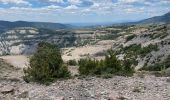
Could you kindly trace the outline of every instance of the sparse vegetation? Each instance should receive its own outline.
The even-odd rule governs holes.
[[[115,34],[110,34],[102,36],[97,36],[97,39],[104,40],[113,40],[120,36],[120,34],[117,34],[113,33]]]
[[[142,57],[146,56],[147,54],[153,51],[158,51],[159,50],[157,45],[155,45],[151,44],[147,46],[142,48],[140,43],[138,46],[137,44],[133,44],[129,46],[122,49],[123,50],[125,54],[136,55],[134,56],[140,55]]]
[[[68,65],[75,66],[77,65],[77,61],[75,60],[69,60],[67,63]]]
[[[48,43],[43,42],[38,44],[37,52],[30,58],[30,66],[26,69],[24,69],[25,76],[24,77],[25,81],[30,82],[28,81],[33,81],[41,83],[45,83],[45,84],[54,80],[58,78],[66,78],[70,76],[70,73],[67,68],[68,67],[63,64],[63,61],[61,57],[60,50],[55,46]]]
[[[141,45],[139,44],[133,44],[129,46],[123,48],[122,50],[124,53],[128,53],[133,52],[135,55],[139,53],[141,49]]]
[[[123,61],[118,60],[113,52],[114,51],[110,51],[109,50],[108,55],[105,56],[105,60],[100,60],[100,61],[93,59],[95,60],[93,60],[89,58],[79,60],[79,71],[81,75],[100,75],[104,76],[108,77],[107,76],[111,77],[111,75],[121,75],[128,76],[133,75],[134,71],[133,67],[131,67],[131,62],[130,64],[128,59],[127,59],[122,62]]]
[[[159,76],[168,76],[169,78],[170,74],[170,66],[169,68],[170,64],[169,61],[170,63],[169,59],[170,61],[170,56],[168,56],[163,62],[159,62],[154,64],[155,65],[145,66],[140,69],[141,70],[152,71],[154,75]]]
[[[139,52],[142,57],[145,56],[147,56],[145,55],[153,51],[158,51],[159,50],[157,45],[149,44],[151,45],[146,46],[148,47],[143,47]]]
[[[170,56],[168,56],[164,61],[159,63],[159,62],[154,64],[154,65],[149,66],[145,66],[139,70],[153,71],[160,71],[168,69],[170,65]]]
[[[136,37],[136,35],[134,34],[130,35],[126,38],[126,41],[129,41]]]

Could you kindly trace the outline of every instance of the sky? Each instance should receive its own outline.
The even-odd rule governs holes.
[[[135,21],[151,17],[156,16],[162,15],[170,11],[170,0],[0,0],[0,20],[13,21],[34,21],[62,23],[103,23],[110,22],[108,23],[114,22],[112,23],[126,22]]]

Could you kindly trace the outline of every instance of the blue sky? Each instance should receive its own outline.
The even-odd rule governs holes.
[[[29,21],[36,21],[49,22],[70,23],[92,23],[111,22],[121,22],[134,21],[160,15],[164,14],[170,11],[170,0],[0,0],[0,20],[16,21],[20,20]]]

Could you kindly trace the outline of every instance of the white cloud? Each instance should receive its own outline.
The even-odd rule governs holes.
[[[60,3],[64,3],[64,1],[62,0],[49,0],[49,2],[53,2]]]
[[[74,9],[75,10],[79,8],[75,5],[71,5],[65,8],[65,9],[69,10],[73,10]]]
[[[31,5],[28,1],[20,0],[0,0],[1,3],[6,4],[11,4],[9,3],[16,4],[20,4]]]
[[[62,7],[54,5],[51,5],[44,8],[51,9],[58,9],[62,8]]]
[[[132,3],[142,1],[140,0],[119,0],[120,3]]]
[[[62,12],[66,13],[70,13],[74,14],[77,13],[77,14],[82,10],[75,5],[71,5],[63,9],[64,11]]]
[[[145,9],[143,8],[127,8],[129,9],[125,9],[123,10],[127,13],[143,13]]]
[[[35,8],[27,7],[29,8],[21,7],[12,7],[8,9],[4,9],[5,11],[11,13],[11,12],[14,13],[12,12],[18,13],[22,13],[27,12],[28,14],[31,13],[46,13],[58,11],[64,9],[62,7],[53,5],[49,5],[51,6],[47,6],[39,8]]]
[[[164,1],[168,1],[166,0],[118,0],[118,3],[123,4],[128,4],[139,3],[143,4],[152,3],[156,3],[157,2],[158,3]]]
[[[73,5],[76,5],[82,3],[82,1],[78,0],[68,0],[69,3]]]

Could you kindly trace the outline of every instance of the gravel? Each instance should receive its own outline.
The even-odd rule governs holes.
[[[119,100],[118,97],[125,98],[127,98],[122,100],[170,100],[170,82],[168,81],[170,78],[166,77],[157,77],[149,75],[148,75],[143,78],[142,78],[135,76],[131,77],[113,76],[115,77],[109,79],[105,79],[93,77],[89,77],[82,79],[80,79],[77,77],[73,79],[63,80],[59,80],[55,82],[48,86],[38,84],[34,83],[25,83],[24,81],[20,80],[21,81],[1,80],[0,83],[0,100],[7,100],[5,99],[14,100],[57,100],[57,98],[64,98],[64,100]],[[3,93],[2,89],[6,86],[10,86],[10,91],[13,87],[14,93],[3,94]]]

